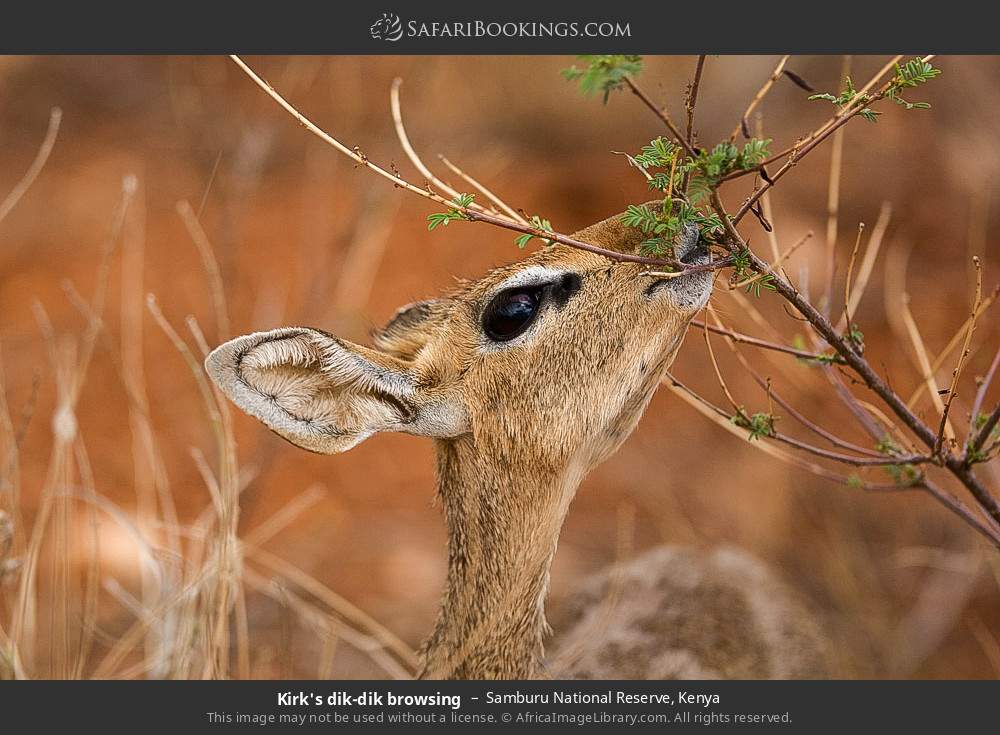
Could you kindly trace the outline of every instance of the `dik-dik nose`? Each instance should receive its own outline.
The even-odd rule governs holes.
[[[667,298],[672,304],[686,313],[696,312],[705,306],[711,293],[713,277],[711,271],[702,271],[694,273],[680,274],[667,273],[651,275],[652,281],[645,286],[645,295],[651,299]],[[705,265],[711,262],[711,253],[700,236],[700,229],[696,226],[690,224],[674,246],[675,257],[686,265]]]

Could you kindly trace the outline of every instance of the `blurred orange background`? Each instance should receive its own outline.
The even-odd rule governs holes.
[[[15,186],[37,152],[53,105],[64,111],[58,141],[38,180],[0,226],[0,334],[6,395],[15,421],[28,414],[20,450],[21,512],[30,523],[49,464],[56,387],[33,304],[41,304],[58,334],[79,337],[87,324],[66,291],[91,296],[125,175],[136,175],[139,190],[126,216],[122,249],[113,256],[104,327],[76,412],[98,491],[130,513],[138,513],[133,437],[115,350],[140,334],[151,419],[181,522],[191,521],[211,501],[190,449],[211,450],[211,432],[192,373],[143,306],[144,293],[153,293],[168,320],[187,337],[183,319],[194,314],[212,346],[221,341],[205,269],[176,206],[189,201],[218,257],[234,335],[293,323],[317,326],[358,342],[402,305],[520,256],[510,232],[465,222],[427,232],[428,205],[364,171],[298,126],[224,57],[58,57],[0,57],[0,197]],[[586,480],[568,517],[553,572],[549,610],[557,627],[560,604],[585,575],[613,562],[625,536],[634,551],[664,542],[695,546],[738,545],[764,558],[873,650],[899,654],[887,667],[901,677],[996,677],[1000,672],[1000,566],[974,533],[922,493],[865,494],[786,467],[710,423],[663,389],[624,448]],[[440,177],[464,188],[437,160],[440,153],[528,214],[540,213],[566,234],[648,198],[645,183],[621,156],[666,131],[631,94],[586,99],[558,73],[575,60],[561,57],[251,57],[248,62],[318,125],[419,185],[423,183],[398,146],[389,110],[390,82],[402,76],[402,112],[413,145]],[[913,94],[934,108],[908,112],[887,103],[877,125],[855,120],[846,129],[839,216],[839,270],[844,272],[859,220],[873,227],[883,201],[893,206],[882,257],[858,315],[872,362],[904,396],[919,383],[911,346],[893,329],[883,278],[887,262],[908,252],[907,288],[923,338],[936,355],[969,315],[973,252],[984,258],[987,289],[1000,280],[996,178],[1000,170],[1000,58],[951,57],[934,60],[943,76]],[[445,567],[444,529],[433,501],[432,443],[404,435],[376,436],[343,456],[315,456],[285,443],[250,418],[234,412],[240,463],[254,472],[241,498],[240,532],[259,527],[301,493],[315,487],[319,499],[267,542],[266,549],[304,569],[416,647],[432,625]],[[810,156],[775,188],[773,220],[783,249],[812,229],[817,235],[793,256],[786,270],[821,289],[830,156],[829,145]],[[774,57],[708,57],[695,122],[702,144],[725,139],[778,59]],[[253,676],[316,676],[316,635],[273,599],[250,597]],[[828,118],[834,108],[782,79],[762,104],[764,130],[778,151]],[[794,383],[778,383],[802,411],[854,441],[867,441],[821,378],[800,365]],[[647,57],[641,83],[679,119],[694,58]],[[139,576],[135,545],[112,519],[101,519],[101,574],[134,591]],[[691,333],[672,371],[722,405],[700,334]],[[792,57],[788,66],[822,91],[840,90],[841,57]],[[989,311],[980,325],[967,375],[985,372],[1000,334]],[[337,677],[385,675],[357,650],[340,646],[327,673]],[[120,634],[130,613],[105,594],[101,603],[102,637]],[[740,399],[760,408],[766,400],[718,344]],[[761,307],[785,336],[804,332],[767,293]],[[760,333],[722,293],[715,305],[733,326]],[[886,59],[856,56],[851,63],[854,80],[867,80]],[[751,244],[766,254],[766,234],[747,221]],[[773,359],[746,349],[768,375]],[[40,575],[40,608],[50,595],[44,570]],[[936,426],[934,410],[925,398],[918,411]],[[141,283],[123,275],[123,260],[141,273]],[[88,545],[74,546],[82,576]],[[997,489],[997,472],[986,469],[985,482]],[[36,673],[47,673],[43,644]],[[7,611],[13,586],[0,590]],[[937,375],[946,385],[951,361]]]

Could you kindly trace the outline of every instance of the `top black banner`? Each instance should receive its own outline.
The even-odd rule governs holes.
[[[994,53],[1000,51],[1000,37],[989,22],[974,22],[983,6],[968,11],[952,2],[937,7],[887,3],[880,7],[870,2],[855,10],[849,3],[730,2],[584,3],[545,3],[510,0],[500,3],[374,1],[347,4],[341,0],[213,0],[196,4],[174,1],[114,5],[107,3],[20,3],[0,22],[0,53],[201,53],[406,54],[729,53]]]

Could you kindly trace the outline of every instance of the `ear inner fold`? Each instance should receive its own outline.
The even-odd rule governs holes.
[[[406,401],[414,392],[413,382],[392,357],[342,342],[317,330],[302,328],[289,328],[240,337],[217,348],[205,362],[209,374],[234,403],[289,441],[308,450],[326,453],[345,451],[377,431],[398,430],[412,417]]]

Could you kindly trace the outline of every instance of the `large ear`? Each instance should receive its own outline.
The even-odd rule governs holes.
[[[466,431],[466,414],[456,391],[419,385],[406,362],[392,356],[343,341],[313,328],[285,328],[238,337],[216,348],[206,359],[206,370],[217,385],[240,408],[262,422],[279,435],[302,448],[321,453],[344,452],[378,431],[397,431],[433,437],[456,436]]]
[[[382,329],[373,331],[372,335],[374,343],[378,349],[405,360],[413,360],[430,339],[446,316],[453,301],[447,298],[439,298],[412,303],[400,308]]]

